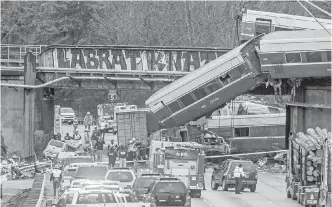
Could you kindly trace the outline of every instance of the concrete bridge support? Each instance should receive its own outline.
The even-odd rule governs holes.
[[[35,155],[35,147],[39,145],[42,149],[49,140],[45,140],[45,134],[51,134],[53,129],[53,120],[54,102],[52,94],[53,89],[31,89],[15,87],[1,87],[1,124],[2,134],[5,139],[5,144],[8,148],[8,152],[13,152],[23,158],[30,157]],[[24,66],[24,80],[21,74],[11,75],[1,79],[3,83],[5,78],[7,83],[15,84],[36,85],[36,57],[30,51],[25,55]]]

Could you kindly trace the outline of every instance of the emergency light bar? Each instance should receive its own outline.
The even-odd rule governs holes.
[[[168,177],[162,177],[164,178],[160,178],[159,177],[160,181],[165,181],[178,180],[176,181],[180,180],[178,178],[170,177],[166,178]]]

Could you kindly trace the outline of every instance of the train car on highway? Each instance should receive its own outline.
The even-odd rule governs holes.
[[[326,30],[308,30],[306,31],[289,31],[285,32],[283,31],[271,33],[263,37],[260,42],[260,48],[258,49],[258,55],[260,60],[262,72],[270,74],[272,78],[293,78],[316,77],[331,77],[331,36]]]
[[[258,11],[250,10],[246,10],[242,15],[241,27],[240,42],[244,42],[251,39],[260,34],[273,32],[278,31],[308,30],[312,30],[323,29],[321,25],[312,17],[308,17],[295,15],[291,15],[279,13]],[[323,19],[315,18],[326,28],[331,30],[331,19]]]
[[[255,49],[262,35],[257,37],[239,46],[222,56],[214,60],[202,67],[179,79],[161,89],[151,96],[146,102],[146,104],[159,120],[162,126],[167,128],[176,126],[180,126],[204,116],[205,114],[213,112],[227,102],[242,94],[258,85],[261,80],[260,62],[256,53]]]

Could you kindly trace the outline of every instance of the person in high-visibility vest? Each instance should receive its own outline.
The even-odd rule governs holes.
[[[243,171],[242,164],[238,164],[240,165],[236,166],[235,170],[233,171],[234,173],[234,175],[236,183],[235,194],[241,194],[241,187],[242,177],[244,177],[244,173]]]

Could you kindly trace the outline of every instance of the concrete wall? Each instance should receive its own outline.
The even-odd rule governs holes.
[[[23,97],[24,89],[20,88],[17,88],[17,92],[14,88],[1,87],[1,129],[4,137],[5,143],[8,148],[8,152],[18,152],[18,155],[23,157],[28,156],[28,150],[26,150],[26,145],[28,141],[24,136],[24,99]],[[22,82],[18,81],[11,81],[11,83],[15,83],[22,84]]]

